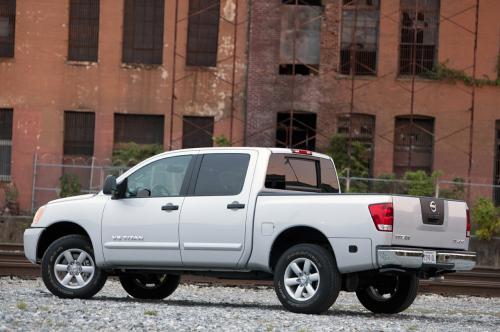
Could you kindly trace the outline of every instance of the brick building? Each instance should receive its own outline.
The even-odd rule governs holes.
[[[35,153],[39,163],[53,163],[74,162],[75,158],[86,160],[93,156],[96,163],[109,163],[114,147],[123,142],[163,145],[165,149],[211,145],[213,136],[223,135],[236,144],[242,144],[244,128],[243,103],[246,66],[247,0],[0,0],[0,181],[14,181],[19,191],[19,202],[23,211],[31,208]],[[38,173],[38,186],[56,187],[62,170]],[[36,206],[57,195],[54,191],[37,198]]]
[[[472,182],[486,184],[500,183],[500,1],[490,0],[256,0],[252,2],[249,48],[249,71],[247,103],[247,145],[284,146],[322,150],[327,146],[332,135],[336,133],[364,143],[371,152],[371,171],[373,176],[388,173],[402,174],[409,170],[443,171],[447,179],[459,177]],[[477,188],[474,195],[492,196],[492,188]],[[470,85],[473,76],[481,86]],[[500,205],[500,191],[495,198]]]

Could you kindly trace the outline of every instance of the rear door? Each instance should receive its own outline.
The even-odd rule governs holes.
[[[179,231],[179,235],[181,243],[181,254],[183,265],[191,267],[222,267],[231,268],[236,266],[243,253],[246,223],[252,222],[251,218],[247,219],[248,212],[248,204],[257,155],[257,151],[239,150],[226,150],[207,153],[199,156],[189,193],[184,202],[182,210]]]
[[[468,246],[468,239],[466,236],[466,224],[467,220],[466,211],[467,207],[466,202],[442,200],[444,199],[393,196],[394,214],[394,223],[392,244],[396,245],[422,247],[466,250]]]

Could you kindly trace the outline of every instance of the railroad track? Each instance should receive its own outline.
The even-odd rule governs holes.
[[[446,295],[464,295],[491,296],[500,297],[500,270],[480,267],[471,271],[449,274],[444,276],[444,279],[438,280],[422,280],[420,283],[420,292],[427,293],[436,293]],[[32,264],[25,258],[23,251],[23,246],[19,244],[0,244],[0,276],[35,277],[39,277],[41,273],[40,267]],[[232,280],[227,280],[186,275],[183,279],[184,282],[191,283],[198,283],[229,286],[241,286],[245,287],[264,286],[271,286],[272,282],[266,281]]]

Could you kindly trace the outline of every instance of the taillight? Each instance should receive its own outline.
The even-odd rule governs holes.
[[[376,204],[369,205],[369,210],[372,218],[377,230],[387,232],[393,232],[393,219],[394,221],[393,212],[393,203],[378,203]]]
[[[471,226],[470,211],[469,209],[466,209],[466,237],[470,237]]]
[[[296,154],[307,155],[312,155],[312,152],[308,150],[300,149],[294,149],[293,148],[292,153]]]

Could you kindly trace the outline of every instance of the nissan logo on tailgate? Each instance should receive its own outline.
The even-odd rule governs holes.
[[[437,211],[437,206],[435,201],[431,201],[429,205],[431,211],[434,213]]]

